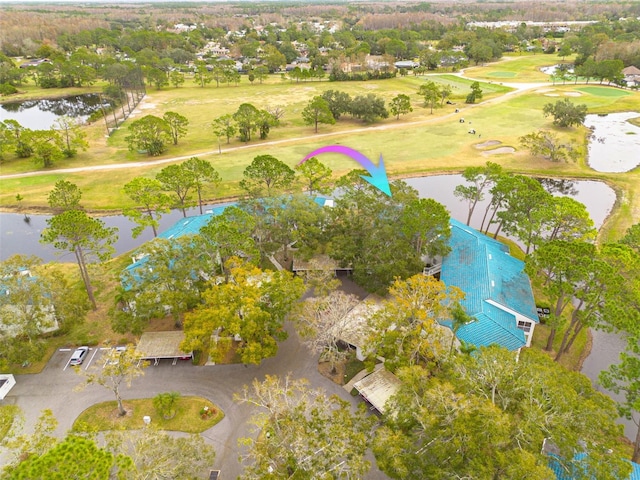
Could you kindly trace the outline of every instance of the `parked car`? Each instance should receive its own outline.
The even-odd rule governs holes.
[[[120,355],[125,351],[127,347],[125,346],[116,346],[111,348],[113,348],[113,352],[114,353],[110,354],[109,358],[105,363],[105,365],[116,365],[119,363]]]
[[[89,351],[89,347],[87,346],[81,346],[76,349],[73,354],[69,363],[69,365],[75,366],[76,365],[81,365],[83,362]]]

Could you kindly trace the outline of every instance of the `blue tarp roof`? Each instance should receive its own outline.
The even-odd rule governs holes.
[[[487,346],[495,343],[511,350],[526,346],[525,332],[517,328],[515,314],[509,312],[515,312],[534,322],[539,322],[529,278],[524,272],[524,263],[509,255],[507,246],[482,234],[476,230],[451,218],[451,236],[449,240],[451,251],[442,261],[441,279],[447,286],[457,286],[465,292],[466,296],[462,303],[468,314],[477,320],[460,328],[457,335],[460,339],[477,346]],[[503,307],[507,310],[496,307],[492,302]]]

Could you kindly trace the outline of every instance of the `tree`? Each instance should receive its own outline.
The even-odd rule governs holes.
[[[196,157],[192,157],[182,164],[185,169],[192,174],[193,185],[197,192],[199,209],[201,214],[203,213],[202,204],[202,190],[205,184],[212,184],[217,187],[221,181],[220,175],[218,173],[211,164],[211,163],[203,159]]]
[[[332,188],[329,182],[332,175],[332,170],[321,162],[316,157],[312,157],[302,163],[295,166],[295,170],[302,179],[304,187],[310,196],[313,196],[317,193],[325,194],[330,192]]]
[[[231,348],[234,335],[241,339],[236,351],[244,364],[260,364],[262,360],[275,355],[278,349],[277,342],[287,338],[287,333],[283,328],[284,321],[304,292],[305,288],[302,280],[285,271],[267,272],[232,257],[226,267],[229,273],[227,281],[220,283],[212,283],[209,289],[203,293],[203,303],[185,316],[184,328],[185,338],[181,348],[186,351],[200,351],[218,360]]]
[[[86,134],[81,129],[81,125],[77,119],[65,115],[65,116],[58,117],[54,123],[54,128],[61,134],[65,147],[63,150],[64,155],[69,158],[75,156],[79,148],[84,151],[90,146],[86,140]]]
[[[394,370],[402,366],[419,365],[431,367],[438,364],[449,352],[448,329],[438,323],[449,318],[453,307],[460,302],[465,294],[456,287],[448,287],[433,277],[421,273],[404,280],[396,279],[389,289],[390,299],[384,302],[382,309],[375,313],[370,320],[371,329],[369,335],[370,354],[384,357],[389,369]]]
[[[10,144],[14,146],[16,155],[20,158],[29,158],[33,153],[33,149],[30,143],[30,135],[31,130],[21,125],[16,120],[8,119],[3,122],[7,131],[6,138],[11,138]]]
[[[439,106],[438,101],[441,95],[440,88],[435,82],[429,80],[420,86],[418,93],[422,96],[424,100],[425,106],[430,106],[430,113],[433,114],[433,108]]]
[[[622,400],[618,400],[618,408],[620,415],[633,421],[637,428],[632,459],[636,463],[640,462],[640,346],[640,340],[636,337],[630,337],[628,343],[628,351],[620,353],[620,363],[610,366],[608,370],[600,372],[599,381],[602,386],[618,395],[622,394]]]
[[[347,113],[351,111],[351,103],[352,101],[350,96],[348,93],[337,91],[331,90],[327,90],[322,94],[322,98],[326,100],[329,106],[329,108],[333,117],[336,121],[340,118],[342,114]]]
[[[45,168],[49,168],[56,162],[60,160],[64,157],[62,136],[55,130],[52,129],[48,130],[36,130],[30,131],[27,135],[31,150],[33,159],[36,164]]]
[[[255,217],[235,206],[231,206],[224,209],[222,214],[213,216],[207,224],[199,231],[205,245],[204,252],[209,253],[212,265],[218,263],[220,273],[229,274],[225,269],[228,260],[234,256],[242,257],[246,262],[255,264],[260,260],[260,255],[253,237],[257,222]]]
[[[259,112],[256,107],[248,103],[244,103],[239,106],[237,111],[232,116],[237,125],[237,128],[242,142],[249,142],[251,139],[251,135],[258,127],[258,120]]]
[[[495,235],[496,238],[501,228],[506,233],[517,238],[525,244],[525,253],[528,254],[544,224],[546,219],[543,213],[549,211],[547,207],[550,203],[552,197],[535,178],[517,175],[513,177],[509,184],[511,188],[505,195],[503,204],[504,208],[495,215],[501,220]]]
[[[620,241],[621,244],[627,245],[632,248],[637,252],[640,253],[640,223],[637,223],[628,228],[624,236]]]
[[[456,357],[452,366],[435,372],[418,366],[402,369],[397,373],[402,382],[399,392],[386,404],[388,412],[383,418],[383,425],[377,429],[373,447],[380,468],[392,478],[414,479],[459,477],[521,479],[554,478],[548,467],[548,457],[540,448],[544,438],[553,439],[561,462],[571,471],[575,452],[587,452],[585,477],[615,479],[627,476],[631,466],[621,456],[620,428],[616,423],[616,411],[612,400],[594,389],[589,379],[581,374],[564,369],[543,354],[530,349],[521,352],[517,360],[515,353],[494,346],[481,348],[476,354]]]
[[[337,363],[347,358],[350,352],[342,344],[345,338],[352,338],[356,335],[360,336],[366,332],[361,332],[361,326],[348,321],[346,317],[350,311],[360,303],[357,296],[340,291],[334,291],[323,297],[312,297],[305,300],[299,315],[295,320],[297,329],[307,347],[315,354],[320,354],[320,361],[329,361],[333,373],[335,373]]]
[[[48,195],[48,202],[51,208],[60,209],[64,211],[70,210],[81,209],[80,202],[82,194],[78,186],[68,181],[60,180],[55,183],[54,188]]]
[[[272,114],[267,110],[259,110],[256,119],[256,125],[259,131],[259,135],[262,140],[267,138],[271,128],[276,126],[279,124],[279,120]]]
[[[336,121],[331,112],[327,101],[319,95],[310,100],[307,106],[303,109],[302,114],[303,119],[306,124],[315,126],[315,133],[318,133],[318,123],[329,124],[335,124]]]
[[[185,80],[185,75],[177,70],[174,70],[170,72],[169,76],[169,80],[172,85],[176,88],[184,84]]]
[[[294,245],[301,256],[309,255],[316,250],[321,237],[325,218],[323,208],[316,203],[310,196],[298,194],[284,196],[260,198],[247,202],[244,207],[247,212],[256,218],[256,228],[252,235],[256,240],[256,244],[264,258],[268,257],[278,251],[282,251],[285,262],[289,260],[289,246]]]
[[[149,361],[143,361],[143,354],[139,352],[133,345],[129,345],[123,350],[110,349],[105,356],[105,362],[103,366],[98,366],[94,365],[89,371],[84,371],[80,367],[76,367],[76,372],[85,376],[85,382],[81,387],[92,384],[97,384],[111,391],[114,395],[117,403],[119,416],[124,416],[127,412],[123,405],[120,388],[124,385],[130,387],[134,379],[140,376],[144,375],[144,369],[149,365]]]
[[[610,264],[594,244],[577,241],[565,241],[555,240],[541,245],[526,261],[526,271],[532,276],[537,277],[543,291],[551,304],[550,324],[552,329],[546,348],[551,351],[556,331],[568,320],[561,343],[557,350],[555,360],[558,361],[571,347],[576,337],[582,329],[591,327],[607,330],[620,327],[628,316],[627,311],[619,304],[625,280],[616,267]]]
[[[543,111],[544,117],[553,116],[553,125],[563,128],[582,125],[585,120],[587,112],[587,107],[585,104],[579,105],[574,105],[568,98],[551,103],[545,104]]]
[[[385,107],[383,97],[370,93],[366,95],[357,96],[351,101],[349,110],[353,117],[363,120],[366,123],[371,123],[375,121],[379,118],[387,118],[389,114]]]
[[[467,200],[469,204],[466,224],[469,225],[476,206],[478,202],[484,199],[485,190],[492,187],[502,173],[502,167],[498,164],[491,162],[487,162],[485,167],[469,167],[464,170],[462,176],[468,182],[473,184],[469,186],[461,185],[455,186],[454,195],[462,200]]]
[[[446,253],[447,249],[446,243],[450,233],[448,214],[442,205],[430,199],[419,199],[416,191],[399,181],[391,183],[392,198],[371,186],[360,177],[365,171],[353,171],[337,181],[344,194],[335,200],[335,205],[328,213],[330,218],[327,230],[329,240],[327,253],[344,267],[352,267],[354,280],[370,292],[384,293],[395,277],[407,278],[423,270],[425,264],[424,257]]]
[[[165,419],[169,419],[173,418],[176,414],[176,404],[180,397],[180,393],[176,391],[160,393],[153,398],[153,405],[159,415],[160,415]]]
[[[264,80],[268,77],[269,71],[268,67],[263,65],[261,65],[256,67],[253,71],[254,74],[256,79],[262,84]]]
[[[591,241],[595,240],[597,232],[587,210],[585,205],[570,197],[560,196],[551,196],[549,201],[540,212],[542,220],[542,229],[536,236],[534,243],[538,245],[548,241],[557,240],[566,240]]]
[[[170,135],[172,139],[174,145],[178,145],[178,139],[185,136],[187,132],[187,127],[189,123],[187,118],[175,112],[166,112],[162,117],[169,127]]]
[[[471,91],[467,96],[465,102],[465,103],[472,104],[476,102],[476,100],[480,100],[483,96],[483,92],[480,86],[479,82],[476,81],[471,84],[470,89],[471,87]]]
[[[553,162],[558,162],[563,161],[567,162],[570,160],[576,161],[578,152],[572,145],[560,143],[559,138],[550,131],[540,130],[520,137],[520,143],[523,147],[528,149],[532,155],[538,155]]]
[[[114,250],[113,245],[117,238],[117,228],[106,227],[101,220],[89,217],[83,210],[68,210],[47,220],[48,227],[41,233],[41,242],[52,244],[55,248],[73,253],[79,266],[81,276],[89,299],[95,311],[97,307],[89,274],[88,264],[93,258],[104,262],[111,256]]]
[[[165,167],[156,175],[156,179],[162,184],[162,188],[173,193],[177,198],[177,202],[173,206],[181,209],[184,217],[186,218],[186,209],[195,205],[188,193],[194,188],[196,180],[193,172],[186,167],[184,163],[182,164],[175,164]]]
[[[132,308],[124,315],[116,316],[113,329],[120,332],[130,331],[138,335],[143,329],[148,319],[156,317],[162,318],[170,312],[177,327],[182,326],[182,315],[202,302],[202,292],[206,287],[206,272],[210,271],[212,265],[201,253],[201,246],[197,236],[183,236],[171,239],[157,238],[145,244],[136,251],[136,256],[143,259],[138,266],[127,268],[122,277],[122,283],[127,290],[126,299],[133,299]]]
[[[230,113],[222,116],[215,119],[212,123],[212,128],[213,134],[218,138],[219,153],[221,153],[220,138],[226,138],[228,144],[230,143],[230,139],[235,135],[237,129],[235,125],[233,125],[233,117]]]
[[[452,88],[450,85],[444,84],[446,85],[441,85],[440,90],[440,95],[441,101],[440,105],[443,106],[446,99],[450,97],[452,93]]]
[[[21,412],[12,419],[10,428],[3,442],[3,446],[8,448],[11,452],[14,461],[5,468],[5,473],[11,472],[19,462],[32,458],[36,458],[43,455],[56,445],[58,439],[53,435],[58,425],[58,422],[50,409],[43,409],[36,422],[32,434],[23,434],[24,419],[21,415]]]
[[[404,94],[399,94],[391,100],[390,107],[390,111],[392,115],[396,116],[399,121],[400,114],[406,114],[412,112],[413,110],[411,106],[410,97]]]
[[[166,143],[171,139],[171,128],[166,121],[161,118],[151,115],[148,115],[138,120],[133,121],[129,127],[130,136],[124,137],[131,151],[141,151],[151,156],[157,156],[163,153],[166,149]]]
[[[366,415],[364,404],[354,413],[348,403],[335,396],[328,396],[322,392],[310,390],[304,380],[267,376],[265,382],[254,380],[251,391],[247,386],[237,401],[257,407],[260,411],[250,420],[260,434],[242,441],[248,446],[245,471],[240,478],[244,480],[291,478],[320,478],[329,476],[333,478],[361,478],[371,467],[365,456],[375,417]]]
[[[62,441],[40,456],[31,456],[25,461],[17,465],[15,469],[10,470],[7,480],[17,480],[27,478],[37,480],[84,478],[94,480],[109,480],[117,461],[112,454],[106,450],[98,447],[93,440],[75,435],[69,435]]]
[[[239,184],[241,188],[247,192],[252,198],[270,197],[277,192],[279,192],[291,186],[295,176],[295,172],[288,166],[276,158],[270,155],[260,155],[255,157],[250,165],[246,167],[243,173],[243,178]]]
[[[0,263],[0,277],[2,281],[0,300],[0,365],[6,369],[11,364],[20,364],[40,360],[44,354],[44,343],[40,336],[45,332],[55,330],[59,327],[56,308],[61,302],[57,290],[59,278],[40,268],[41,262],[37,257],[29,257],[21,255],[14,255]],[[65,319],[62,310],[59,317],[61,322]]]
[[[187,479],[202,478],[203,472],[209,470],[215,459],[215,453],[214,448],[207,444],[201,435],[193,434],[182,437],[177,437],[167,432],[155,429],[150,426],[140,430],[112,431],[107,434],[107,449],[115,455],[127,456],[123,459],[121,470],[127,475],[123,478],[142,479]]]
[[[10,128],[6,125],[4,121],[0,121],[0,162],[5,161],[5,153],[9,151],[13,148],[15,148],[15,138]]]
[[[194,73],[194,81],[198,84],[203,88],[207,85],[213,80],[213,76],[211,71],[207,67],[206,63],[203,61],[196,61],[196,70]]]
[[[147,227],[151,227],[153,232],[154,237],[157,237],[157,230],[161,216],[170,211],[171,199],[163,191],[163,185],[159,180],[142,177],[137,177],[124,185],[124,192],[135,202],[136,206],[142,208],[128,208],[123,210],[124,215],[137,224],[132,231],[133,238],[137,238]]]

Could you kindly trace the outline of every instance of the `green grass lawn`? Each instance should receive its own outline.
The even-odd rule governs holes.
[[[546,85],[540,89],[505,96],[511,89],[489,79],[490,72],[516,73],[516,81],[548,81],[548,77],[537,70],[542,66],[559,63],[556,55],[523,55],[510,57],[498,64],[469,68],[464,74],[488,80],[480,83],[484,96],[480,104],[468,105],[463,102],[473,80],[450,74],[399,77],[395,79],[363,82],[289,82],[272,75],[266,83],[249,85],[244,78],[240,86],[200,87],[188,81],[184,88],[150,89],[139,115],[152,114],[160,116],[167,111],[176,111],[189,119],[188,135],[158,159],[128,151],[126,143],[127,122],[109,138],[105,137],[104,125],[98,122],[86,128],[92,147],[75,158],[58,162],[56,169],[132,162],[129,169],[38,176],[3,180],[0,195],[0,206],[16,208],[17,193],[24,197],[22,207],[46,206],[46,198],[54,182],[62,178],[77,184],[83,192],[83,204],[92,211],[110,211],[133,205],[122,190],[123,185],[136,176],[153,176],[167,164],[158,164],[157,160],[195,156],[210,160],[223,178],[221,187],[203,192],[209,201],[239,194],[238,183],[246,166],[258,155],[268,152],[293,167],[311,150],[330,144],[348,145],[375,159],[382,153],[390,176],[399,177],[432,172],[456,172],[472,165],[482,165],[493,157],[483,155],[475,145],[486,140],[495,140],[515,149],[516,153],[495,157],[505,169],[524,173],[591,178],[605,178],[617,184],[620,189],[635,188],[639,177],[631,173],[629,178],[594,173],[581,161],[575,164],[553,164],[530,155],[519,148],[519,137],[539,129],[552,129],[564,140],[583,146],[586,129],[555,129],[550,120],[542,115],[544,104],[566,97],[577,103],[583,103],[594,113],[640,110],[640,94],[603,86]],[[401,92],[410,96],[414,111],[400,119],[390,118],[368,126],[347,117],[332,126],[321,125],[318,134],[302,122],[301,112],[310,98],[330,89],[344,91],[353,96],[374,93],[381,95],[387,102]],[[221,115],[235,111],[240,103],[249,101],[259,108],[280,107],[285,111],[281,126],[272,130],[266,142],[257,140],[244,145],[234,138],[229,145],[223,144],[221,154],[210,130],[211,121]],[[416,92],[427,79],[452,86],[454,105],[444,105],[431,113]],[[336,177],[353,168],[353,162],[344,156],[325,154],[321,160],[333,169]],[[0,174],[30,172],[34,168],[29,160],[8,159],[0,167]],[[628,214],[637,219],[640,201],[636,199]],[[482,138],[467,133],[473,127]],[[462,115],[466,121],[463,125],[457,121]],[[138,162],[152,162],[141,166]]]
[[[587,93],[591,95],[603,97],[622,97],[632,95],[632,93],[627,91],[615,88],[610,88],[599,86],[584,86],[576,89],[576,90]]]
[[[124,401],[125,409],[130,412],[122,418],[117,415],[117,403],[113,401],[96,404],[90,407],[80,414],[74,423],[73,430],[78,431],[104,431],[120,429],[140,429],[144,427],[143,416],[150,416],[152,425],[162,430],[175,431],[190,433],[200,433],[210,428],[219,422],[224,417],[224,413],[207,399],[200,397],[179,397],[176,406],[176,415],[172,418],[167,420],[156,412],[152,404],[152,399],[137,399]],[[205,406],[210,410],[214,412],[211,416],[203,419],[200,413]]]
[[[465,76],[474,78],[491,80],[495,78],[501,78],[508,79],[509,82],[521,83],[547,82],[550,80],[550,76],[540,71],[541,68],[571,61],[568,57],[563,60],[558,56],[554,54],[527,54],[523,53],[506,55],[498,62],[493,62],[480,66],[472,66],[464,70]]]

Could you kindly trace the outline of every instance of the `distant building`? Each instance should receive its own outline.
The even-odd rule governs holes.
[[[25,62],[21,64],[19,68],[23,68],[36,67],[44,63],[51,63],[50,59],[44,58],[40,58],[42,59],[32,59]]]
[[[624,79],[628,87],[640,86],[640,69],[634,66],[630,66],[622,69],[622,74],[624,75]]]
[[[409,60],[401,60],[403,61],[398,61],[394,63],[394,66],[399,69],[403,68],[406,69],[412,69],[418,67],[420,64],[417,62]]]

